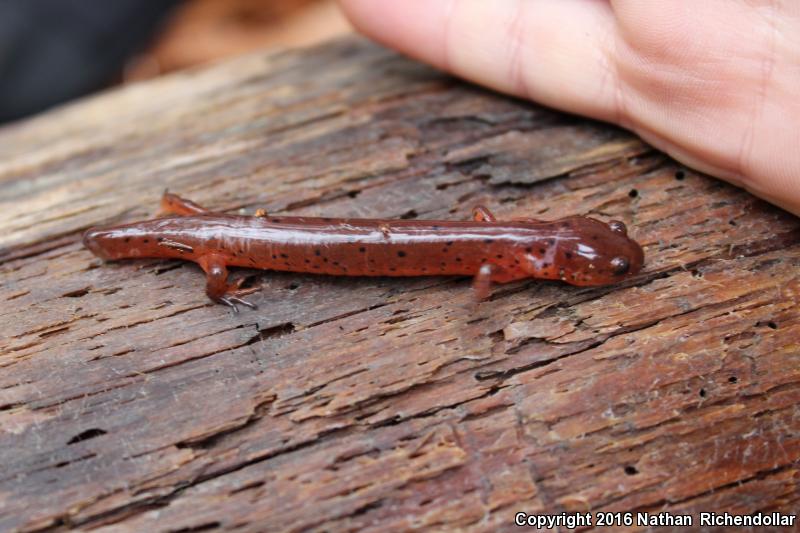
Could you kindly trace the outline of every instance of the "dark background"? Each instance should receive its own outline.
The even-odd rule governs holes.
[[[349,30],[332,0],[111,0],[0,0],[0,123],[21,118],[77,97],[115,85],[148,78],[213,60],[265,47],[306,45]]]

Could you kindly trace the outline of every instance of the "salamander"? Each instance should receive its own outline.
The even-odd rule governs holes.
[[[580,286],[592,286],[616,283],[640,272],[644,259],[642,248],[628,236],[626,226],[620,221],[603,222],[587,217],[573,216],[551,221],[529,219],[497,220],[484,206],[476,206],[471,221],[431,220],[405,220],[271,216],[260,209],[254,217],[216,213],[166,191],[162,199],[162,211],[169,216],[109,227],[88,229],[83,236],[83,244],[101,259],[158,258],[183,259],[196,262],[206,273],[206,293],[210,299],[238,311],[237,304],[256,307],[240,297],[249,292],[228,281],[228,266],[347,276],[405,276],[454,275],[473,276],[477,297],[485,298],[492,283],[505,283],[526,278],[557,280]]]

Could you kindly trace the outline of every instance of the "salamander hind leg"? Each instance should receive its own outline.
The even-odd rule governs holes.
[[[253,309],[257,309],[256,305],[240,298],[241,295],[252,292],[252,290],[240,291],[237,285],[229,285],[227,281],[228,273],[224,259],[222,256],[214,254],[207,254],[198,259],[198,263],[206,273],[207,278],[206,293],[211,300],[215,302],[220,303],[232,308],[234,312],[238,312],[237,303]]]
[[[165,215],[174,215],[187,216],[207,214],[214,214],[214,212],[203,207],[190,200],[181,197],[172,193],[165,191],[162,197],[161,202],[160,214]],[[262,218],[268,217],[267,210],[259,208],[255,211],[254,216]]]
[[[496,219],[489,209],[482,205],[477,205],[472,209],[473,220],[481,222],[495,222]]]
[[[165,191],[161,200],[161,214],[173,214],[187,216],[202,214],[211,214],[212,212],[205,208],[189,200]]]

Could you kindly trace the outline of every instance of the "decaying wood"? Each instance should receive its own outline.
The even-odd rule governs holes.
[[[474,531],[512,530],[514,512],[617,510],[692,512],[796,511],[799,507],[800,409],[800,224],[797,219],[721,182],[684,169],[625,132],[483,91],[360,40],[350,39],[304,51],[252,56],[102,95],[0,131],[0,524],[0,529],[204,530],[217,527],[280,531],[459,527]],[[79,244],[80,232],[91,225],[150,217],[165,187],[215,209],[335,216],[465,219],[474,203],[484,203],[500,217],[586,215],[624,220],[647,252],[645,272],[619,287],[584,288],[534,281],[496,287],[489,301],[473,303],[468,280],[448,278],[343,278],[244,271],[260,309],[235,315],[207,301],[199,268],[189,263],[148,260],[102,265]]]

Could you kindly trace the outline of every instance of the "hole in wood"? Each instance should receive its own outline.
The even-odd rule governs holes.
[[[71,438],[67,443],[69,445],[94,438],[108,433],[106,431],[98,428],[91,428],[80,433]]]
[[[89,293],[90,287],[75,290],[62,294],[62,297],[76,298],[84,296]]]

